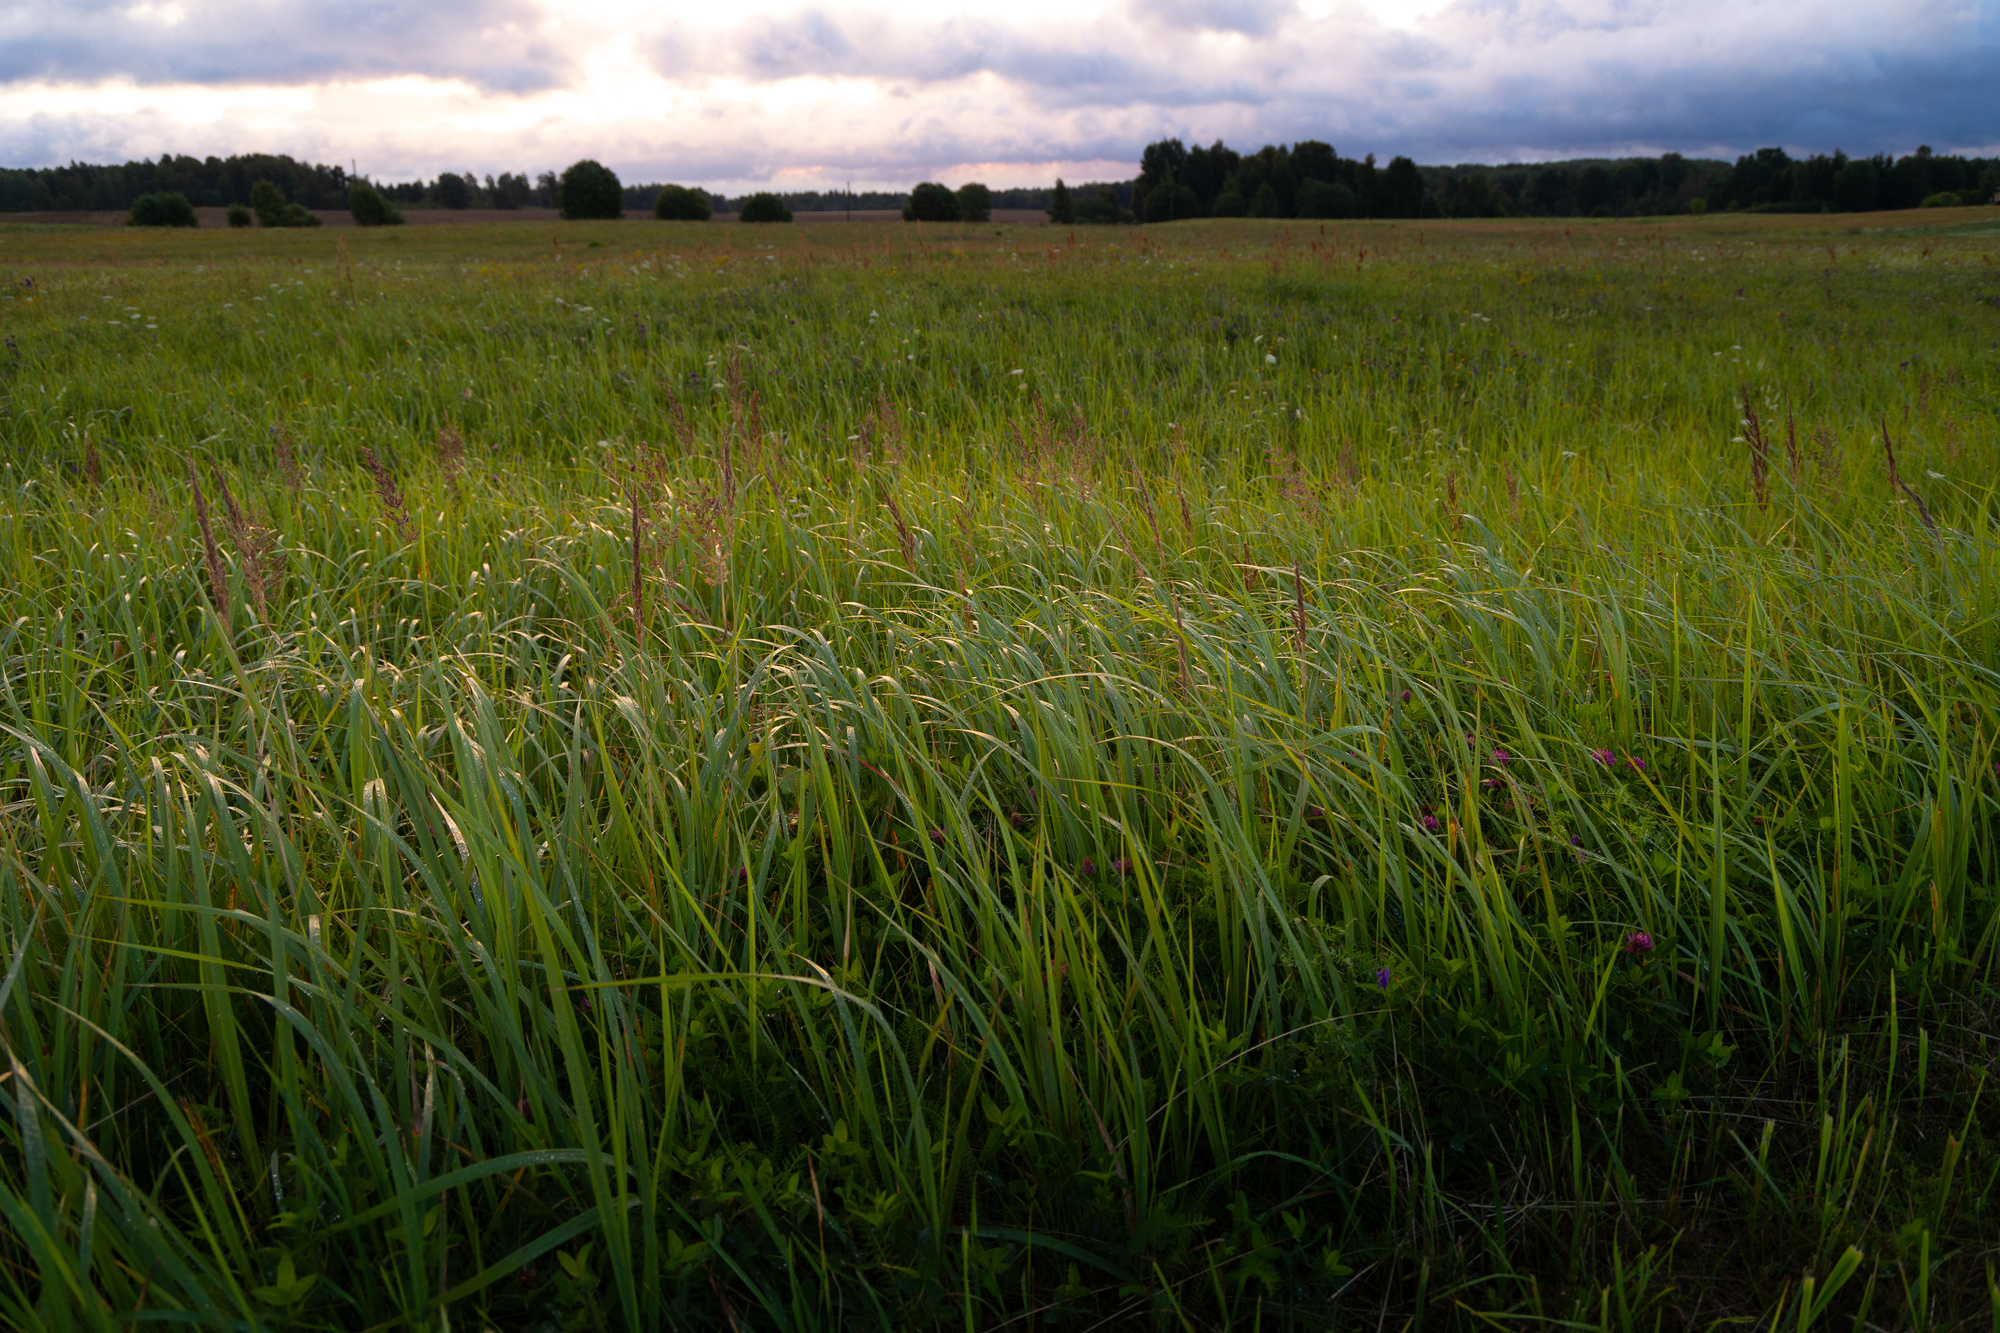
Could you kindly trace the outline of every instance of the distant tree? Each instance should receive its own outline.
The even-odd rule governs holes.
[[[1708,210],[1708,200],[1700,195],[1690,199],[1688,206],[1690,214],[1697,216],[1705,215]]]
[[[1455,179],[1449,197],[1448,214],[1453,217],[1466,218],[1485,218],[1497,216],[1501,210],[1492,186],[1485,176],[1478,174],[1469,174]]]
[[[1865,160],[1851,160],[1839,170],[1833,181],[1832,200],[1838,211],[1849,212],[1869,211],[1875,209],[1878,186],[1878,172],[1875,163]]]
[[[1314,140],[1304,140],[1293,145],[1290,155],[1290,165],[1293,172],[1301,182],[1316,180],[1331,183],[1338,181],[1341,175],[1338,155],[1330,144]]]
[[[365,227],[399,225],[404,222],[403,215],[386,200],[381,193],[369,183],[357,181],[350,185],[348,193],[349,210],[356,226]]]
[[[712,216],[712,207],[707,196],[703,191],[669,183],[661,187],[654,200],[653,211],[655,219],[708,222]]]
[[[1115,190],[1107,186],[1074,205],[1074,221],[1080,224],[1099,225],[1115,225],[1121,220],[1122,212]]]
[[[1055,183],[1052,199],[1047,211],[1052,223],[1056,225],[1072,225],[1077,220],[1069,191],[1062,179],[1058,178]]]
[[[558,206],[560,184],[556,173],[552,171],[544,171],[535,177],[535,198],[540,207],[553,208]]]
[[[165,190],[157,194],[142,195],[132,203],[129,224],[135,226],[181,227],[193,228],[200,224],[193,207],[183,193]]]
[[[233,203],[227,206],[225,217],[228,226],[233,229],[247,228],[253,225],[254,215],[251,209],[241,203]]]
[[[935,182],[922,182],[914,188],[902,210],[904,221],[955,222],[962,220],[959,198],[943,184]]]
[[[739,213],[739,221],[746,223],[792,223],[793,213],[780,196],[770,192],[759,192],[748,197],[744,202]]]
[[[1258,188],[1248,207],[1248,216],[1255,218],[1276,218],[1282,215],[1282,206],[1278,193],[1270,181],[1266,180]]]
[[[438,202],[442,207],[452,210],[463,210],[469,207],[472,201],[472,189],[469,177],[445,171],[437,179],[434,190]]]
[[[569,220],[615,220],[623,217],[623,192],[618,177],[609,169],[592,159],[583,159],[573,164],[563,172],[557,186],[557,200],[562,218]]]
[[[489,179],[488,191],[492,198],[494,208],[512,210],[526,206],[534,197],[533,188],[525,174],[502,173],[497,179]]]
[[[972,182],[960,186],[956,194],[962,221],[975,223],[983,223],[991,221],[992,203],[992,190],[982,183]]]
[[[1405,155],[1393,158],[1384,173],[1383,186],[1387,216],[1401,218],[1414,218],[1420,215],[1425,190],[1423,179],[1412,159]]]
[[[1198,218],[1202,213],[1199,199],[1191,188],[1178,182],[1170,170],[1145,195],[1139,210],[1140,219],[1148,223],[1161,223]]]
[[[1242,217],[1247,213],[1248,205],[1236,179],[1232,176],[1224,185],[1211,204],[1209,211],[1213,217]]]
[[[322,225],[318,217],[296,203],[287,201],[282,192],[275,184],[266,179],[257,181],[250,191],[250,205],[261,227],[312,227]]]
[[[1297,199],[1297,216],[1303,219],[1335,219],[1356,217],[1360,203],[1354,191],[1343,183],[1314,178],[1305,181],[1299,188]],[[1241,200],[1240,193],[1236,198],[1240,206]]]

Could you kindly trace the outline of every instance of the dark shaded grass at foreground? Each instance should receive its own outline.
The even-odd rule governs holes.
[[[1950,1328],[1999,1322],[1991,1095],[2000,782],[1991,242],[1918,232],[1766,255],[1683,228],[1640,261],[1550,233],[1352,228],[1329,240],[1213,226],[1124,248],[790,257],[748,276],[684,250],[481,275],[476,265],[319,258],[213,278],[197,238],[156,273],[52,263],[15,288],[0,783],[6,1321],[24,1327],[115,1327],[135,1313],[229,1327],[1406,1326]],[[1741,391],[1770,447],[1753,467]],[[1911,490],[1890,488],[1882,428]]]

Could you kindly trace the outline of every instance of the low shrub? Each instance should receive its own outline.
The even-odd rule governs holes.
[[[902,211],[903,221],[956,222],[963,218],[959,199],[949,188],[938,182],[923,182],[914,188]]]
[[[656,219],[706,222],[712,219],[712,207],[706,194],[702,190],[669,184],[661,187],[654,201],[653,212]]]
[[[1961,206],[1961,201],[1959,193],[1955,191],[1938,191],[1927,196],[1921,201],[1920,208],[1944,208]]]
[[[287,200],[275,184],[267,180],[260,180],[252,188],[250,195],[250,207],[261,227],[316,227],[322,225],[319,218],[301,205]]]
[[[789,223],[793,221],[792,212],[779,195],[769,192],[759,192],[750,196],[744,201],[739,214],[739,221],[747,223]]]
[[[374,186],[358,181],[348,189],[349,210],[356,226],[366,227],[400,225],[405,221],[403,216]]]
[[[561,174],[557,187],[557,201],[561,217],[568,220],[617,220],[623,217],[623,190],[617,174],[594,160],[584,159],[573,164]]]
[[[245,205],[238,203],[228,205],[225,216],[227,224],[230,228],[247,228],[253,225],[255,218],[251,210]]]
[[[143,195],[133,201],[128,225],[166,227],[198,227],[198,219],[190,202],[182,193],[169,191]]]

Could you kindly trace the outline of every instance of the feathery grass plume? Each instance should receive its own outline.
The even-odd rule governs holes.
[[[1455,469],[1448,469],[1446,480],[1446,506],[1452,529],[1455,536],[1462,532],[1463,518],[1457,490]]]
[[[1351,440],[1343,443],[1337,455],[1337,472],[1350,491],[1359,488],[1362,477],[1361,470],[1355,445]]]
[[[246,587],[260,620],[268,623],[267,606],[267,585],[277,568],[270,530],[250,519],[238,505],[219,467],[211,461],[211,471],[224,507],[224,525],[237,552]]]
[[[226,570],[214,536],[208,507],[194,458],[190,452],[187,461],[197,521],[202,537],[212,603],[226,635],[231,632],[229,608],[230,602]]]
[[[1246,593],[1254,592],[1261,582],[1258,569],[1252,558],[1252,554],[1246,540],[1243,545],[1243,555],[1241,567],[1243,584]]]
[[[465,451],[462,437],[456,429],[448,426],[439,429],[436,438],[436,454],[440,470],[454,498],[458,496],[459,489],[465,470]]]
[[[274,453],[281,476],[287,488],[296,491],[304,485],[304,475],[295,455],[290,429],[282,422],[274,422],[270,428],[274,446]]]
[[[1795,488],[1799,484],[1802,468],[1802,454],[1798,440],[1794,410],[1789,400],[1786,409],[1786,449],[1788,474]]]
[[[1881,419],[1882,439],[1887,461],[1888,473],[1892,488],[1899,490],[1915,505],[1922,521],[1931,532],[1937,533],[1938,526],[1920,495],[1901,479],[1885,414]]]
[[[1177,469],[1174,476],[1176,495],[1185,536],[1189,546],[1192,547],[1197,544],[1197,539],[1190,508],[1179,470]]]
[[[1162,536],[1149,486],[1142,475],[1137,479],[1143,506],[1155,544],[1156,553],[1164,562],[1165,554]]]
[[[885,483],[878,488],[882,499],[890,511],[897,528],[906,566],[914,573],[916,564],[916,546],[914,537],[893,495]]]
[[[1739,438],[1748,444],[1751,454],[1751,475],[1754,496],[1760,508],[1768,506],[1768,479],[1769,447],[1748,386],[1743,384],[1740,389],[1743,410],[1742,425],[1744,434]]]
[[[1510,518],[1518,519],[1520,510],[1519,477],[1511,466],[1505,466],[1503,472],[1507,492]]]
[[[393,476],[371,448],[364,446],[361,452],[364,464],[371,475],[379,500],[403,541],[410,540],[412,533],[411,522],[398,486]]]
[[[86,438],[83,472],[84,479],[93,489],[101,487],[103,478],[100,456],[94,439]]]

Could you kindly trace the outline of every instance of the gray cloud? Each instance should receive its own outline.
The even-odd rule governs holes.
[[[733,187],[776,180],[810,186],[983,176],[997,182],[1089,173],[1127,175],[1145,142],[1167,135],[1252,149],[1264,143],[1324,138],[1344,153],[1410,154],[1425,162],[1491,161],[1668,151],[1724,157],[1772,143],[1803,151],[2000,148],[1988,84],[2000,61],[2000,0],[1458,0],[1412,28],[1387,27],[1356,8],[1309,14],[1304,0],[1088,0],[1065,23],[976,15],[917,17],[824,3],[711,28],[672,22],[624,35],[669,87],[654,106],[583,107],[563,99],[515,101],[510,92],[559,86],[598,56],[580,27],[562,30],[573,51],[536,50],[539,16],[527,0],[450,0],[418,15],[375,2],[308,13],[301,0],[197,0],[179,30],[153,29],[101,1],[0,3],[0,78],[281,83],[404,72],[469,78],[489,95],[397,120],[324,96],[286,120],[261,113],[256,143],[186,142],[164,118],[74,109],[53,118],[28,105],[0,125],[0,158],[19,162],[250,147],[364,157],[377,172],[538,167],[595,155],[628,176]],[[868,83],[873,93],[812,91],[813,77]],[[510,112],[479,129],[480,107]]]
[[[83,82],[122,77],[143,85],[182,83],[226,86],[253,83],[292,85],[333,79],[414,74],[463,79],[488,92],[526,93],[556,85],[567,71],[567,58],[536,34],[542,12],[526,0],[434,0],[421,6],[380,0],[183,0],[179,22],[158,11],[111,0],[0,0],[0,85],[33,79]]]

